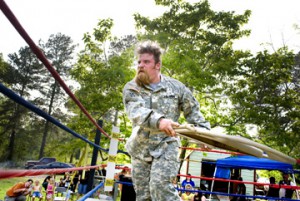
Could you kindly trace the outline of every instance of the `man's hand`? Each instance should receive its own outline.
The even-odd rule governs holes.
[[[23,195],[27,195],[31,192],[30,189],[26,189],[23,193]]]
[[[164,119],[164,118],[160,120],[159,125],[159,130],[164,132],[168,135],[175,138],[176,134],[173,128],[175,127],[175,128],[180,126],[180,124],[169,119]]]

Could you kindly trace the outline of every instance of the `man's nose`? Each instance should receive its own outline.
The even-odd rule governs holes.
[[[144,67],[143,63],[139,63],[138,66],[138,68],[143,68]]]

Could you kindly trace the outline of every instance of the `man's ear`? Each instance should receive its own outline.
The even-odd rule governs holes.
[[[155,69],[160,70],[161,66],[161,62],[158,62],[157,64],[156,62]]]

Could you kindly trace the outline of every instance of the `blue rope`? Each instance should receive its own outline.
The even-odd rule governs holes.
[[[98,145],[90,141],[86,138],[77,133],[71,129],[64,125],[54,118],[45,112],[26,100],[19,96],[11,90],[7,88],[1,83],[0,84],[0,92],[2,93],[9,98],[13,100],[17,103],[27,108],[43,118],[57,126],[73,135],[74,136],[84,141],[97,148],[106,152],[108,152],[108,149],[105,149]],[[118,153],[123,153],[128,155],[128,153],[121,150],[118,150]]]
[[[252,198],[257,199],[255,198],[261,199],[265,199],[263,200],[271,199],[280,200],[291,201],[295,199],[283,198],[278,198],[278,197],[276,198],[264,196],[253,196],[249,195],[235,194],[230,193],[216,192],[207,191],[199,190],[195,190],[179,188],[175,188],[179,191],[184,191],[193,192],[191,193],[199,192],[207,195],[211,194],[218,195],[228,196],[239,197]]]
[[[125,182],[117,180],[114,182],[121,184],[128,185],[129,186],[133,186],[133,183],[131,182]]]
[[[84,196],[77,200],[78,201],[83,201],[90,197],[99,189],[104,185],[104,182],[101,182],[100,184],[86,194]]]

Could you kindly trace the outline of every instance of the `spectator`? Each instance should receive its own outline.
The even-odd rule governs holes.
[[[191,175],[192,174],[186,174],[188,175],[185,180],[183,180],[182,184],[182,188],[185,188],[186,185],[189,184],[194,188],[195,188],[195,184],[193,180],[192,182]]]
[[[47,188],[49,181],[52,176],[48,175],[44,180],[42,184],[42,185],[45,191],[46,189],[47,191]]]
[[[36,179],[35,184],[32,189],[33,193],[32,194],[32,201],[36,200],[35,199],[35,198],[39,198],[40,201],[42,200],[43,196],[41,192],[42,190],[42,186],[39,185],[39,181],[37,180]]]
[[[129,170],[128,166],[124,166],[122,170],[120,171],[122,172],[117,173],[114,175],[114,179],[117,181],[120,181],[120,176],[127,174],[128,170]],[[118,186],[121,192],[122,188],[122,184],[119,184]]]
[[[125,173],[119,175],[119,181],[129,183],[131,183],[131,185],[129,184],[119,184],[121,185],[120,187],[121,193],[121,197],[120,201],[135,201],[136,199],[136,194],[132,184],[131,170],[129,169],[127,169]]]
[[[64,187],[69,188],[71,183],[70,173],[68,172],[66,172],[63,178]]]
[[[287,198],[291,199],[293,195],[294,190],[292,189],[281,188],[279,191],[279,197],[282,198]],[[289,180],[289,174],[287,173],[283,173],[283,181],[282,179],[279,183],[279,185],[290,185],[294,186],[295,184]]]
[[[178,184],[178,181],[176,176],[172,181],[172,183],[174,187],[174,188],[178,190],[180,187]],[[178,191],[179,197],[181,195],[181,191]]]
[[[78,197],[83,195],[87,193],[87,188],[90,172],[89,170],[83,170],[82,172],[81,170],[78,178]]]
[[[114,178],[117,180],[119,180],[119,177],[122,175],[128,174],[129,168],[128,166],[124,166],[122,170],[120,171],[122,172],[120,172],[116,174],[115,174]]]
[[[59,187],[65,187],[64,178],[60,178],[60,182],[58,184]]]
[[[106,175],[106,169],[105,168],[100,166],[98,169],[99,176],[105,177]]]
[[[54,178],[50,178],[50,179],[47,186],[46,193],[46,200],[48,201],[52,201],[54,197],[55,187],[55,183]]]
[[[194,201],[204,201],[206,200],[206,196],[205,193],[201,192],[199,192],[199,190],[202,191],[206,191],[207,189],[204,184],[201,183],[200,186],[200,188],[195,189],[198,190],[198,191],[193,194],[195,194],[194,197]]]
[[[190,191],[184,191],[186,192],[182,193],[181,197],[182,201],[194,201],[194,193],[193,193]],[[185,187],[186,190],[192,190],[193,188],[191,184],[186,184]]]
[[[270,183],[269,189],[267,193],[267,197],[271,197],[278,198],[279,196],[279,188],[272,187],[272,184],[276,184],[275,178],[274,177],[270,177],[269,179]]]
[[[244,195],[246,195],[246,187],[244,183],[239,183],[237,187],[237,194]],[[242,196],[241,197],[237,197],[237,200],[240,201],[246,201],[246,197]],[[239,181],[243,181],[242,177],[239,177],[238,179]]]
[[[70,187],[71,191],[75,192],[77,187],[79,177],[79,173],[80,172],[76,171],[72,174],[74,174],[74,176],[71,183]]]
[[[31,179],[29,179],[25,182],[20,182],[16,184],[7,190],[6,195],[4,199],[4,201],[26,201],[26,197],[30,192],[31,189],[30,189],[33,182],[33,180]]]

